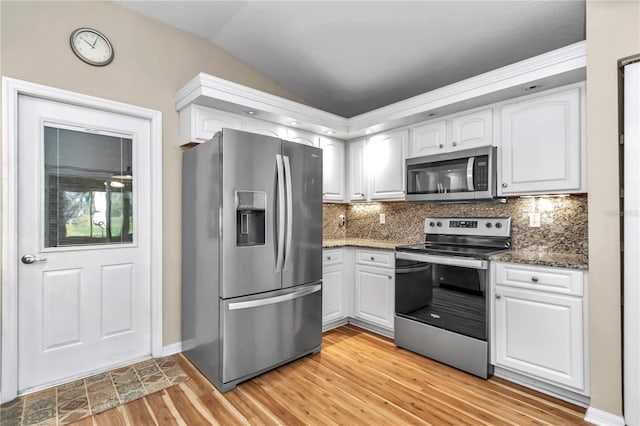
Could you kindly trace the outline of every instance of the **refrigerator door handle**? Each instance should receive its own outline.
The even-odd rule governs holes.
[[[262,299],[229,303],[228,308],[229,311],[254,308],[262,306],[270,305],[303,297],[321,290],[321,284],[317,284],[301,290],[297,290],[286,294]]]
[[[285,179],[283,167],[283,160],[282,155],[276,153],[277,178],[278,194],[277,192],[278,202],[278,225],[277,248],[277,255],[275,272],[277,273],[282,271],[284,256],[285,228]]]
[[[287,226],[286,245],[286,249],[284,259],[284,270],[287,271],[287,265],[290,261],[291,246],[293,229],[293,222],[292,218],[293,212],[292,187],[292,179],[291,172],[290,161],[288,156],[283,156],[284,160],[284,166],[286,178],[286,193],[287,215]]]

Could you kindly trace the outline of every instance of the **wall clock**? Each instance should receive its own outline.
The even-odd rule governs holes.
[[[80,28],[72,32],[70,39],[71,48],[78,58],[91,65],[98,66],[104,66],[110,63],[114,57],[114,50],[109,40],[101,33],[95,29],[87,28]]]

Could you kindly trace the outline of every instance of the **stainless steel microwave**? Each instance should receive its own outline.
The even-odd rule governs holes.
[[[496,164],[497,147],[485,147],[407,159],[406,163],[407,185],[406,200],[414,202],[459,201],[490,200],[495,199],[497,185]]]

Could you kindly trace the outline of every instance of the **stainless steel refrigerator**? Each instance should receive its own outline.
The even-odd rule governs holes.
[[[241,382],[297,358],[320,351],[322,298],[322,151],[318,148],[237,130],[224,129],[211,140],[183,152],[182,213],[182,337],[184,354],[220,391],[226,392]]]

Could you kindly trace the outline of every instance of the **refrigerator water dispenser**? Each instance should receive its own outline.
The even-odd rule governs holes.
[[[250,246],[265,245],[266,225],[266,193],[255,191],[236,191],[236,245],[240,247],[243,246]]]

